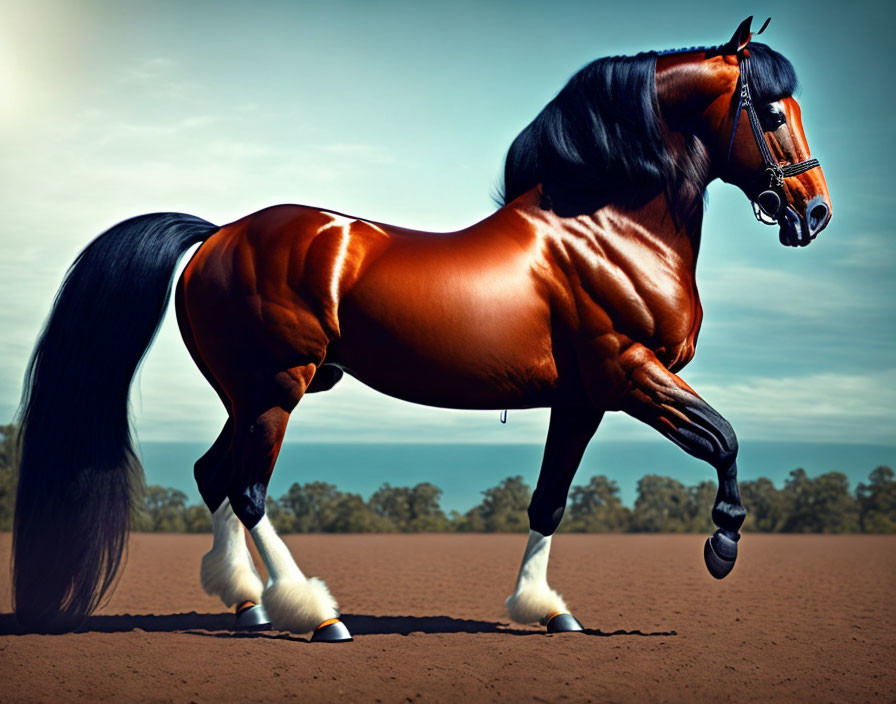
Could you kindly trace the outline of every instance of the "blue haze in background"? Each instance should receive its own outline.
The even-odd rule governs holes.
[[[810,474],[844,470],[854,485],[878,464],[896,464],[896,330],[892,305],[896,299],[893,167],[896,95],[892,89],[894,2],[754,2],[640,0],[636,3],[558,2],[297,2],[50,0],[0,1],[0,308],[0,424],[13,419],[28,356],[66,268],[93,237],[119,220],[144,212],[179,210],[222,224],[277,202],[307,203],[420,229],[452,230],[490,215],[506,151],[512,140],[580,67],[601,56],[724,42],[747,14],[774,17],[762,40],[792,59],[803,87],[798,96],[810,147],[821,160],[833,200],[833,222],[809,248],[781,248],[774,230],[755,223],[744,195],[722,182],[711,184],[697,275],[705,316],[696,356],[681,376],[733,424],[741,440],[741,477],[769,476],[780,486],[789,471],[802,465]],[[271,489],[276,497],[294,481],[325,480],[366,496],[383,481],[405,485],[428,480],[445,489],[444,507],[465,511],[502,477],[519,473],[534,485],[548,419],[543,411],[511,412],[508,426],[499,426],[496,413],[439,411],[394,401],[347,379],[330,392],[305,399],[294,416]],[[151,483],[176,485],[196,499],[190,469],[224,424],[222,405],[191,362],[169,313],[133,387],[134,420]],[[651,471],[694,483],[714,473],[632,419],[613,413],[604,420],[579,472],[579,482],[602,472],[619,482],[626,503],[632,503],[636,479]]]

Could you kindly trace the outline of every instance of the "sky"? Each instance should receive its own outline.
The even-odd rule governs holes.
[[[697,279],[706,313],[695,359],[681,376],[730,421],[744,440],[896,444],[896,361],[892,305],[896,292],[891,162],[893,156],[892,3],[756,2],[734,11],[731,3],[459,2],[152,2],[0,2],[0,376],[0,423],[13,420],[28,356],[66,268],[92,238],[120,220],[145,212],[180,210],[222,224],[274,203],[306,203],[418,229],[451,230],[471,224],[492,212],[504,156],[513,138],[583,64],[601,56],[725,42],[746,14],[774,18],[762,39],[791,59],[804,86],[798,96],[811,152],[821,160],[833,201],[833,221],[811,246],[796,250],[779,245],[776,230],[755,222],[745,196],[718,181],[710,187]],[[346,379],[330,392],[306,397],[294,414],[286,441],[447,442],[540,443],[546,431],[547,411],[511,411],[507,426],[499,424],[497,413],[432,409],[396,401]],[[171,309],[133,387],[134,426],[143,441],[213,441],[226,415],[182,346]],[[655,438],[655,432],[620,414],[610,414],[599,437],[620,440]]]

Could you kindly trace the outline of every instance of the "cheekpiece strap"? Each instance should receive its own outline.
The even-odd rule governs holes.
[[[768,179],[767,189],[775,191],[779,194],[779,203],[783,201],[784,179],[804,173],[821,165],[815,157],[795,164],[782,165],[773,157],[753,102],[750,87],[750,60],[748,56],[739,57],[740,74],[738,80],[737,101],[727,159],[730,160],[736,136],[741,110],[745,110],[756,145],[760,153]],[[757,213],[757,218],[768,224],[775,222],[773,215],[770,222],[762,218]],[[754,211],[758,209],[754,202]]]

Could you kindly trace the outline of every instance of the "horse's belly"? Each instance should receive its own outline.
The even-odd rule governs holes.
[[[420,300],[416,306],[409,301],[376,315],[349,300],[340,307],[340,337],[328,350],[327,361],[339,364],[360,381],[386,394],[417,403],[443,407],[477,409],[514,408],[548,405],[557,387],[558,374],[548,325],[537,301],[487,306],[473,314],[462,308],[445,308]]]

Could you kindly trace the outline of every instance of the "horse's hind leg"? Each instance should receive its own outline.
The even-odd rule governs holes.
[[[263,584],[255,568],[246,544],[244,528],[231,508],[229,500],[225,500],[213,514],[213,548],[203,557],[200,574],[202,586],[207,593],[219,596],[225,605],[235,607],[236,613],[235,629],[255,629],[270,624],[262,603]]]
[[[587,445],[597,428],[603,414],[588,407],[575,408],[555,407],[551,411],[551,416],[544,456],[536,490],[533,494],[528,511],[530,526],[529,538],[517,579],[515,591],[505,602],[509,614],[514,621],[525,624],[539,622],[547,626],[548,632],[575,631],[582,630],[581,625],[569,612],[563,598],[547,584],[547,571],[552,535],[559,525],[564,511],[570,486]]]
[[[226,492],[232,472],[233,458],[231,447],[233,436],[233,424],[230,418],[213,446],[196,464],[194,472],[201,495],[212,512],[213,522],[213,548],[201,559],[200,580],[203,588],[208,594],[219,596],[225,605],[236,608],[236,629],[257,628],[268,624],[264,609],[260,606],[263,584],[256,571],[246,544],[245,533],[242,525],[235,515],[226,496]]]
[[[229,493],[230,502],[236,515],[249,530],[268,572],[268,583],[262,594],[262,603],[274,628],[303,633],[314,631],[313,641],[339,641],[352,640],[348,630],[338,619],[338,606],[323,581],[317,578],[307,578],[298,567],[288,549],[265,514],[265,502],[268,483],[285,433],[290,411],[304,392],[314,373],[314,364],[279,374],[277,381],[267,393],[254,391],[255,401],[234,401],[234,470]]]
[[[194,476],[201,496],[212,514],[213,524],[213,547],[203,558],[200,570],[200,581],[207,594],[219,596],[228,607],[236,606],[236,629],[256,629],[268,624],[267,617],[260,603],[263,586],[247,549],[245,531],[233,512],[226,497],[233,469],[233,456],[232,449],[234,428],[229,399],[200,354],[184,308],[182,282],[175,289],[175,304],[178,324],[185,344],[200,371],[219,396],[229,415],[227,422],[211,448],[194,465]]]

